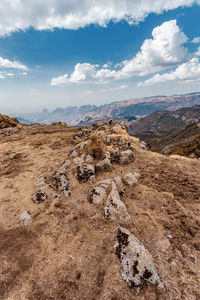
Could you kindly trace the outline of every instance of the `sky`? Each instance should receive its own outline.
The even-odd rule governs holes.
[[[200,0],[105,0],[98,1],[94,0],[29,0],[27,5],[27,0],[0,0],[0,113],[18,113],[39,111],[44,108],[51,109],[73,105],[95,104],[99,105],[113,101],[137,98],[156,95],[166,95],[181,94],[200,91]]]

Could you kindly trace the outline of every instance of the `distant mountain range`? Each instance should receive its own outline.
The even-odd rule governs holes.
[[[200,157],[200,105],[195,105],[195,106],[186,108],[182,108],[174,111],[159,111],[147,116],[140,120],[133,122],[129,125],[129,134],[138,137],[151,145],[151,150],[154,151],[160,152],[164,154],[178,154],[188,156],[196,156]]]
[[[52,111],[45,109],[41,112],[32,113],[24,114],[19,114],[15,117],[22,118],[28,120],[33,123],[48,123],[60,121],[65,122],[69,125],[83,126],[87,126],[104,121],[111,118],[118,121],[126,121],[128,124],[134,120],[139,119],[152,113],[156,111],[168,110],[172,111],[178,109],[182,107],[187,107],[192,106],[196,104],[200,104],[200,93],[193,93],[189,94],[170,96],[159,96],[128,100],[115,102],[99,106],[93,105],[84,105],[79,107],[75,106],[71,106],[64,108],[58,108]]]

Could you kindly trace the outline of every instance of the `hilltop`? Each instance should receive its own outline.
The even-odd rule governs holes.
[[[200,160],[175,156],[169,157],[148,151],[145,144],[138,139],[128,135],[126,124],[108,121],[103,124],[85,128],[69,127],[62,123],[57,123],[50,125],[36,125],[20,126],[17,132],[13,132],[8,136],[2,134],[0,141],[0,188],[1,192],[0,203],[0,299],[5,300],[11,299],[46,300],[60,299],[139,300],[196,300],[200,298],[199,278],[200,244],[199,226]]]

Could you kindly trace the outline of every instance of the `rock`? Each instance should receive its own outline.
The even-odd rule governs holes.
[[[120,161],[120,153],[119,148],[112,148],[110,153],[111,157],[111,162],[114,163],[119,163]]]
[[[84,163],[84,159],[81,157],[75,157],[73,160],[74,164],[79,165],[83,163]]]
[[[39,190],[34,194],[32,198],[35,203],[39,204],[45,201],[48,197],[46,192],[41,189]]]
[[[142,141],[141,143],[140,141],[138,145],[140,146],[140,148],[145,149],[147,149],[146,144],[146,143]]]
[[[19,132],[21,129],[20,127],[11,127],[2,129],[1,128],[0,135],[4,137],[6,136],[10,136],[14,134]]]
[[[84,162],[84,164],[77,166],[77,178],[80,183],[85,182],[94,182],[95,180],[95,170],[94,166],[90,164],[85,164]]]
[[[120,154],[120,161],[119,159],[120,164],[128,164],[134,161],[135,157],[135,156],[132,150],[125,150],[127,151],[122,151]]]
[[[109,151],[105,151],[104,154],[104,158],[108,158],[110,161],[111,155]]]
[[[61,174],[57,173],[52,177],[55,183],[54,183],[57,190],[61,191],[66,197],[69,197],[71,194],[71,182],[69,178],[66,174]]]
[[[89,164],[93,162],[93,158],[92,155],[88,154],[85,159],[86,163],[90,163]]]
[[[98,187],[98,186],[96,187],[90,191],[88,198],[88,200],[90,203],[99,204],[104,200],[106,196],[106,192],[104,188],[102,187]]]
[[[118,176],[117,175],[114,179],[115,182],[120,195],[122,195],[124,192],[124,188],[121,178]]]
[[[138,178],[137,180],[138,176],[137,175],[130,173],[126,174],[123,178],[122,176],[122,182],[128,186],[134,187],[132,186],[135,186],[138,182]]]
[[[57,190],[61,191],[66,197],[69,197],[71,194],[71,182],[68,176],[67,171],[67,170],[70,165],[70,161],[68,159],[58,170],[52,177],[53,181],[53,184]]]
[[[104,214],[105,218],[118,222],[120,224],[126,224],[130,222],[130,217],[127,211],[125,204],[121,201],[119,193],[116,185],[114,181],[112,181],[112,188],[110,193],[107,199],[107,204],[104,210]]]
[[[108,178],[103,180],[102,180],[98,182],[97,183],[98,186],[103,187],[106,191],[108,189],[111,184],[113,180],[112,178]]]
[[[62,166],[60,167],[56,173],[58,175],[67,175],[67,170],[70,165],[71,164],[69,160],[66,160]]]
[[[77,150],[73,150],[69,155],[70,157],[74,158],[78,156],[78,154]]]
[[[142,285],[146,281],[150,282],[151,284],[158,285],[159,288],[163,288],[163,285],[160,279],[151,255],[137,239],[134,235],[124,228],[120,227],[118,230],[115,247],[117,256],[120,260],[122,265],[123,270],[122,270],[121,274],[123,278],[127,283],[131,287]]]
[[[20,215],[20,219],[22,223],[22,224],[26,226],[30,224],[32,221],[31,217],[28,211],[23,211]]]
[[[97,172],[100,171],[110,171],[112,168],[112,166],[109,158],[106,158],[96,164],[95,168]]]
[[[134,174],[137,179],[140,179],[138,178],[142,175],[139,173],[135,172]]]
[[[119,129],[124,130],[127,132],[128,132],[128,128],[126,124],[123,122],[119,122],[115,124],[115,127]]]

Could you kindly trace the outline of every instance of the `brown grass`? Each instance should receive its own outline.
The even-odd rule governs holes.
[[[91,155],[96,159],[102,159],[104,154],[105,149],[105,145],[101,139],[98,135],[93,134],[90,138],[91,139],[87,142],[85,147],[86,153]]]

